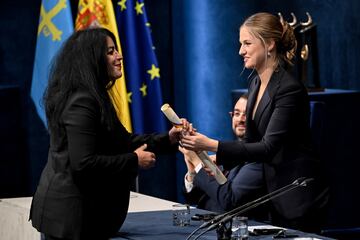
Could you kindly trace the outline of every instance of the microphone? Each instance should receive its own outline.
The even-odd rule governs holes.
[[[290,191],[299,187],[305,187],[310,182],[314,180],[313,178],[300,177],[290,184],[276,190],[261,197],[236,208],[223,214],[218,215],[210,221],[204,223],[196,229],[190,234],[186,240],[189,240],[195,233],[201,229],[208,228],[195,238],[196,240],[205,233],[214,229],[221,224],[223,224],[229,221],[234,217],[238,215],[242,214],[260,205],[265,203],[286,193]]]
[[[191,233],[187,240],[198,231],[198,230],[203,229],[213,224],[217,223],[226,216],[237,212],[249,207],[263,200],[268,198],[273,195],[286,190],[287,189],[291,187],[295,184],[299,184],[299,182],[303,182],[305,179],[304,177],[296,179],[293,183],[276,190],[273,192],[263,196],[253,201],[249,202],[230,211],[222,214],[218,215],[212,220],[208,222],[205,222]]]

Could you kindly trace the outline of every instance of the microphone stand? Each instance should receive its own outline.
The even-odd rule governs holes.
[[[242,214],[260,205],[265,203],[286,193],[301,186],[301,187],[305,187],[310,182],[314,180],[313,178],[308,178],[302,177],[297,179],[292,183],[274,191],[259,198],[253,201],[247,203],[241,206],[223,214],[217,216],[211,221],[204,223],[196,229],[188,236],[187,240],[189,240],[195,233],[201,229],[208,228],[200,234],[196,236],[195,240],[207,232],[212,230],[219,226],[225,227],[225,223],[229,221],[234,217],[238,215]]]
[[[213,224],[217,223],[225,217],[226,215],[233,214],[243,209],[247,208],[252,205],[262,201],[274,195],[286,190],[296,184],[299,184],[300,181],[304,181],[305,180],[304,176],[303,178],[299,178],[297,179],[292,183],[274,191],[263,196],[253,201],[249,202],[230,211],[216,216],[211,221],[207,222],[205,222],[191,233],[186,240],[189,240],[195,233],[201,229],[207,228],[209,226]]]

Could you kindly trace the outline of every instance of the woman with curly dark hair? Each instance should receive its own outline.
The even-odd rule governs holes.
[[[107,239],[116,234],[125,219],[128,209],[130,189],[138,173],[138,167],[147,169],[155,164],[155,152],[163,152],[168,149],[177,149],[177,142],[181,129],[172,128],[167,134],[156,134],[138,135],[129,133],[118,119],[109,95],[108,90],[121,75],[122,55],[117,51],[115,36],[109,31],[102,28],[93,28],[76,32],[67,40],[55,60],[49,79],[49,84],[44,99],[50,137],[50,146],[47,163],[42,173],[40,181],[33,199],[30,215],[33,226],[45,235],[45,239]],[[188,124],[184,119],[184,125]]]

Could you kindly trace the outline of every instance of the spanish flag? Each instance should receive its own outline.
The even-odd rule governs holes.
[[[118,52],[122,54],[121,48],[121,44],[119,38],[112,1],[110,0],[80,0],[79,2],[77,19],[76,17],[75,29],[78,30],[84,29],[90,27],[101,27],[106,28],[112,32],[115,36],[117,41]],[[127,130],[131,133],[132,129],[128,101],[123,64],[122,65],[122,77],[116,81],[113,87],[109,90],[109,94],[112,100],[117,113],[118,117]]]

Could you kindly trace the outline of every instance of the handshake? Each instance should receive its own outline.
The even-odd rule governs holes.
[[[192,125],[187,122],[184,125],[182,120],[181,120],[170,106],[169,104],[164,104],[161,108],[161,110],[175,128],[182,128],[182,133],[179,142],[180,146],[180,150],[184,155],[189,154],[190,156],[196,154],[198,159],[200,159],[202,163],[214,177],[219,184],[224,184],[227,180],[226,178],[218,167],[210,158],[206,151],[207,150],[216,152],[217,148],[217,141],[210,139],[205,136],[201,134],[196,132],[196,130]]]

